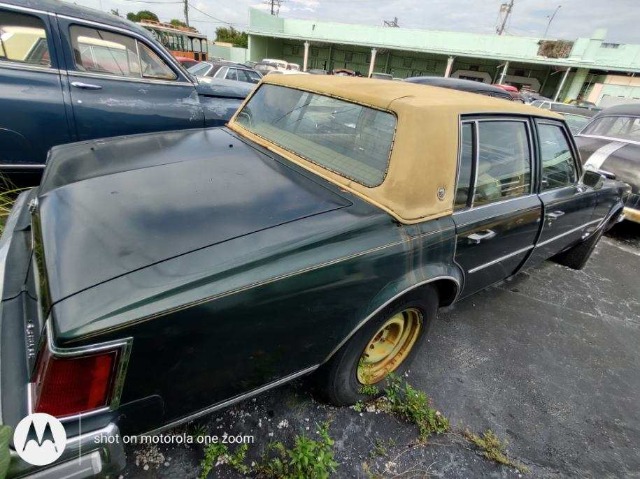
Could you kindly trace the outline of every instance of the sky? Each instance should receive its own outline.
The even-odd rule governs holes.
[[[280,17],[383,26],[383,21],[397,17],[400,27],[434,30],[446,30],[479,33],[494,33],[498,19],[500,5],[507,0],[281,0]],[[640,44],[640,0],[514,0],[514,6],[506,30],[508,35],[542,37],[552,14],[560,6],[550,26],[547,37],[572,40],[578,37],[588,37],[598,28],[607,28],[607,42]],[[244,30],[248,29],[248,8],[253,7],[269,10],[269,6],[262,0],[188,0],[193,7],[190,11],[190,23],[200,31],[207,34],[210,39],[214,39],[216,27],[232,25],[237,29]],[[123,15],[131,11],[150,10],[157,14],[162,21],[178,18],[184,20],[182,0],[82,0],[83,5],[104,10],[117,9]]]

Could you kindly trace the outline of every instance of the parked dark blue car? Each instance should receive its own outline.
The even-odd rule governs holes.
[[[48,150],[55,145],[84,140],[155,131],[217,126],[225,124],[254,85],[223,80],[200,85],[147,31],[131,22],[113,15],[54,0],[0,0],[0,156],[0,173],[9,174],[40,172],[44,166]]]

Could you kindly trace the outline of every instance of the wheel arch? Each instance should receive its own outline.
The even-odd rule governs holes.
[[[409,295],[418,293],[423,289],[431,287],[436,289],[439,300],[439,307],[447,306],[455,302],[461,291],[462,287],[462,275],[457,269],[447,268],[447,270],[436,276],[416,282],[415,279],[409,283],[410,278],[406,277],[400,283],[396,283],[394,287],[390,285],[382,291],[376,295],[363,319],[356,324],[349,332],[331,351],[325,358],[322,364],[328,362],[353,336],[353,335],[385,308],[396,303],[400,302]],[[389,290],[394,290],[394,294],[389,294]]]

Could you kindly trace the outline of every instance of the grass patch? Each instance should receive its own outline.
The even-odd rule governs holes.
[[[242,474],[248,474],[252,469],[244,463],[249,445],[244,444],[237,447],[233,453],[230,452],[226,444],[218,443],[210,443],[205,447],[204,456],[200,464],[201,470],[199,477],[201,479],[205,479],[213,469],[215,467],[224,464],[228,465],[233,469]]]
[[[267,450],[259,462],[247,464],[246,457],[248,450],[248,444],[239,445],[232,453],[226,444],[212,443],[205,447],[204,456],[200,464],[201,471],[199,478],[206,479],[214,468],[221,465],[226,465],[242,475],[273,479],[327,479],[334,473],[338,464],[335,460],[333,450],[334,442],[328,432],[329,423],[324,423],[315,431],[319,436],[318,441],[302,435],[295,436],[293,447],[288,448],[281,442],[275,442],[268,445]]]
[[[463,434],[465,438],[483,452],[484,457],[498,463],[515,468],[522,472],[528,472],[528,468],[525,466],[509,458],[506,451],[507,442],[502,440],[490,429],[487,430],[479,436],[466,429]]]
[[[425,441],[431,434],[443,434],[450,430],[450,425],[448,419],[438,411],[432,407],[432,401],[426,393],[415,389],[405,381],[394,375],[390,375],[388,379],[388,384],[385,390],[385,397],[380,399],[378,407],[382,410],[389,412],[417,426],[419,431],[419,437],[421,441]]]
[[[320,438],[319,440],[313,440],[302,435],[296,436],[293,447],[289,450],[280,442],[272,443],[267,451],[275,454],[270,457],[265,456],[255,469],[260,477],[288,479],[308,478],[313,479],[327,479],[335,471],[338,464],[334,458],[333,446],[334,442],[328,434],[328,423],[324,423],[316,431]]]

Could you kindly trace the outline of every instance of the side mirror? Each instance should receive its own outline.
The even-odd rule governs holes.
[[[584,171],[581,181],[585,186],[590,187],[597,190],[602,188],[605,178],[600,172],[588,169]]]

